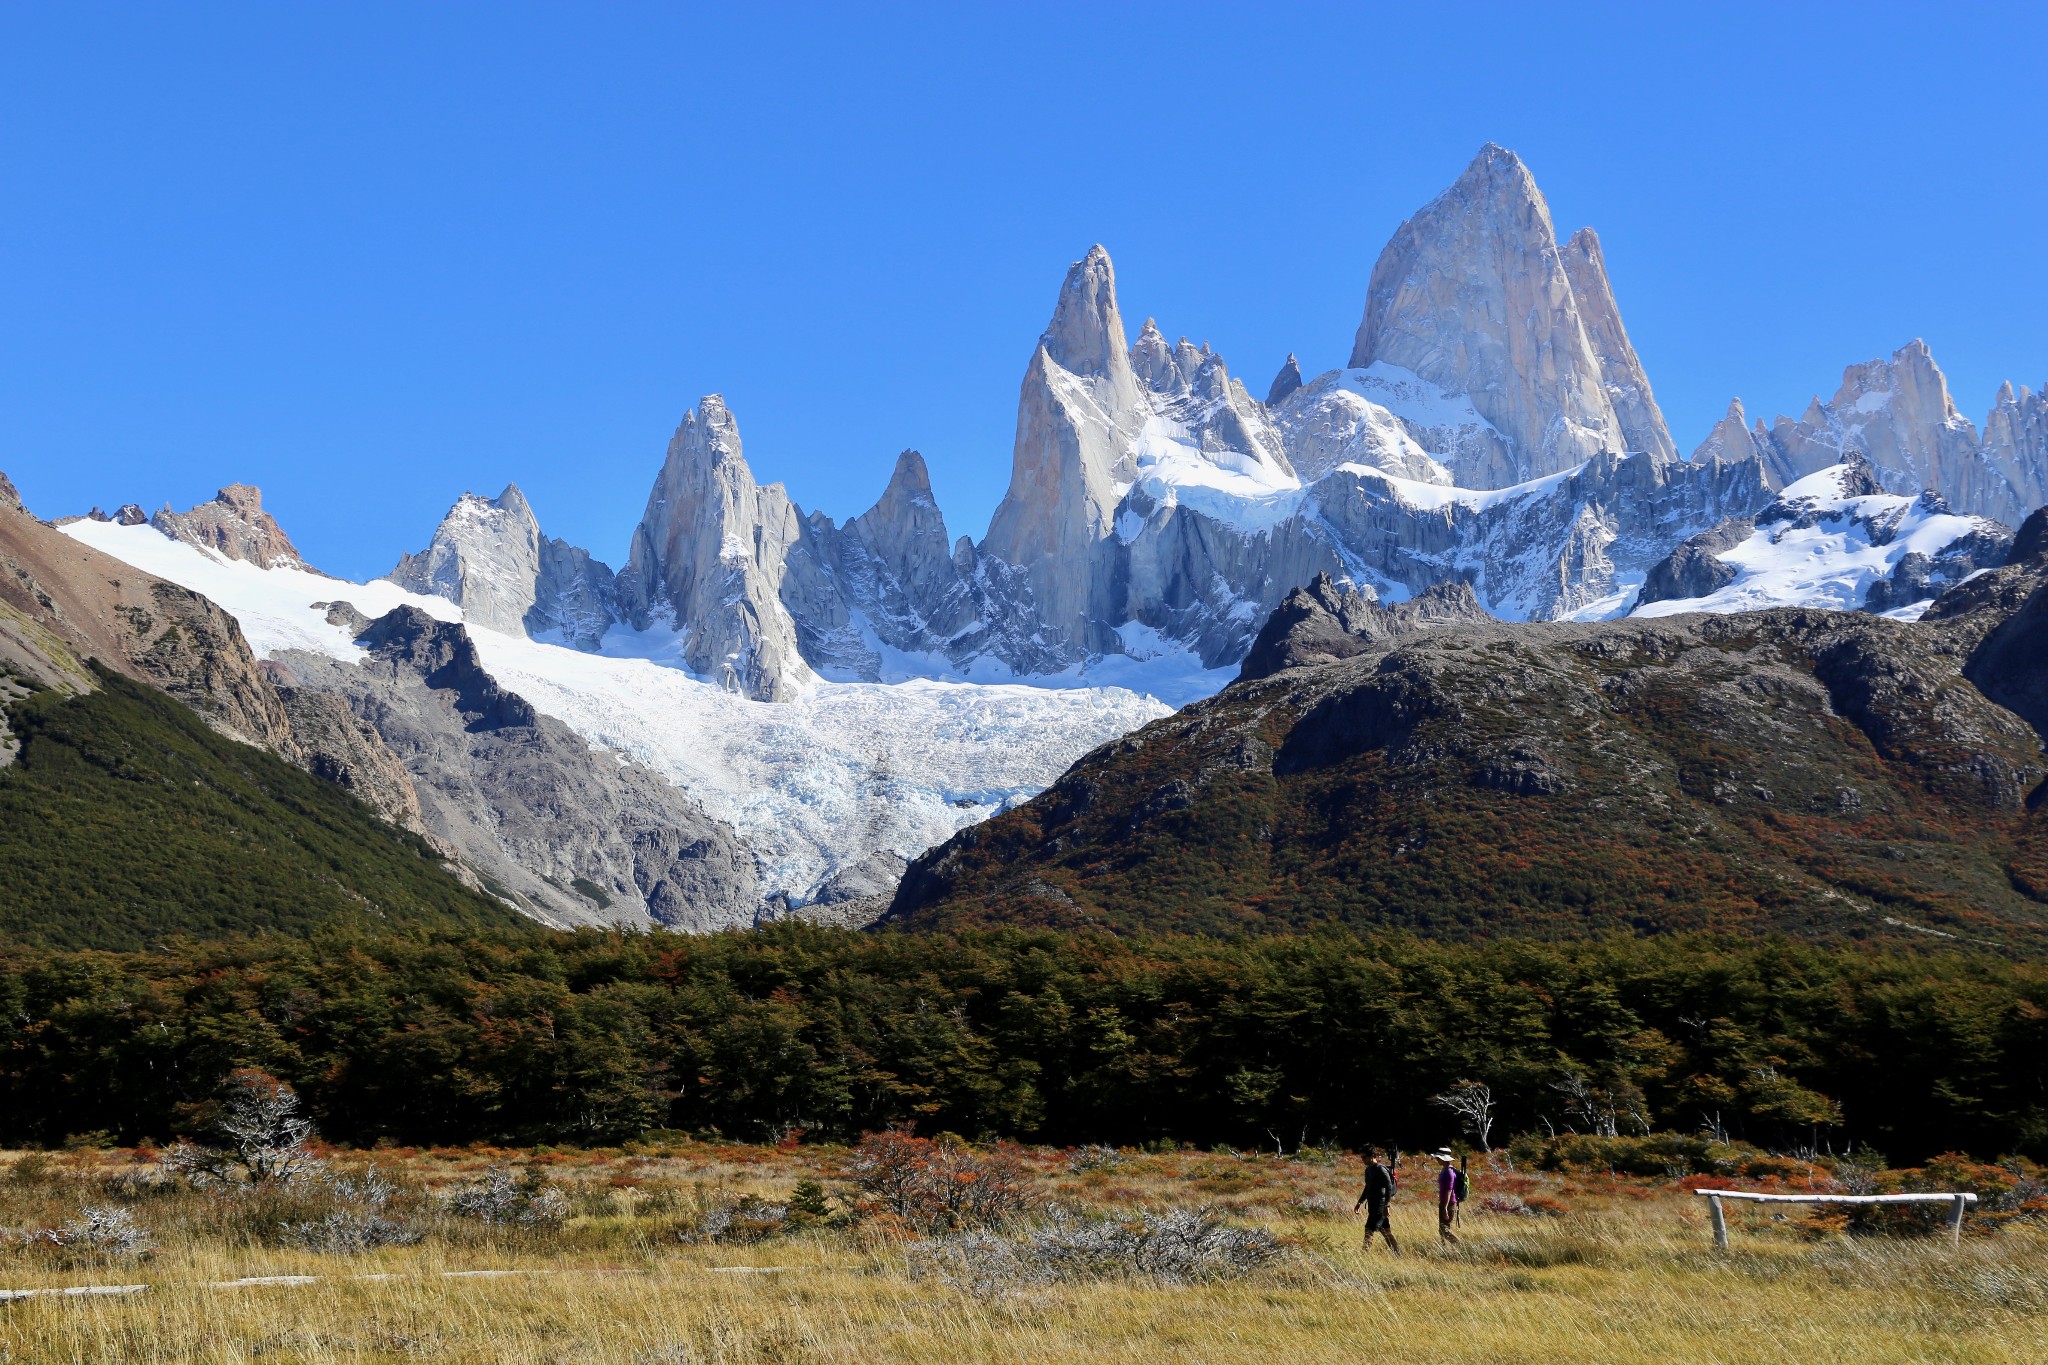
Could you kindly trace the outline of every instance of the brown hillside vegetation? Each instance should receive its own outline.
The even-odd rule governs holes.
[[[1985,943],[2034,953],[2048,947],[2048,819],[2033,806],[2044,773],[2036,692],[2048,646],[2048,561],[2035,557],[1958,586],[1917,624],[1816,609],[1583,624],[1407,623],[1319,584],[1282,607],[1252,656],[1278,669],[1263,677],[1257,664],[1225,692],[1088,755],[1039,798],[956,837],[914,863],[891,919],[912,926],[992,922],[1234,932],[1326,925],[1399,926],[1438,936],[1758,929],[1813,937]],[[2017,553],[2027,556],[2043,539],[2031,522]]]

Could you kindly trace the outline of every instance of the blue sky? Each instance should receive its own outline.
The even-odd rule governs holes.
[[[422,544],[457,493],[521,483],[549,529],[617,564],[675,422],[702,392],[726,394],[758,476],[839,518],[868,506],[902,447],[924,450],[953,532],[980,535],[1007,479],[1017,386],[1066,265],[1098,240],[1115,256],[1126,318],[1213,343],[1257,394],[1291,349],[1311,371],[1345,361],[1374,257],[1399,221],[1445,186],[1487,139],[1523,153],[1564,231],[1599,228],[1624,314],[1681,447],[1690,450],[1736,393],[1763,416],[1833,391],[1843,367],[1925,336],[1967,415],[1980,422],[1998,382],[2048,379],[2048,205],[2038,13],[2018,5],[1398,6],[1019,5],[903,7],[207,4],[13,3],[0,8],[0,463],[44,516],[122,502],[191,504],[234,479],[257,482],[310,560],[363,577]]]

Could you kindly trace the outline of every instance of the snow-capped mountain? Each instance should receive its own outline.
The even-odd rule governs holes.
[[[465,492],[446,516],[426,550],[404,556],[388,578],[411,592],[442,597],[462,607],[465,619],[475,626],[591,649],[598,648],[607,630],[619,619],[613,573],[583,549],[543,535],[531,507],[516,485],[508,485],[496,500]]]
[[[1756,517],[1732,520],[1688,540],[1652,570],[1631,615],[1658,616],[1697,611],[1733,612],[1793,604],[1875,612],[1914,619],[1946,588],[1978,572],[2006,563],[2014,533],[1998,521],[1953,513],[1941,496],[1928,491],[1908,496],[1885,493],[1868,463],[1856,459],[1824,468],[1791,484]]]
[[[1048,784],[1078,755],[1169,711],[1163,704],[1124,689],[912,682],[895,686],[817,681],[784,702],[757,701],[677,667],[681,642],[672,631],[613,628],[600,655],[467,620],[463,639],[435,636],[423,622],[464,622],[465,611],[443,596],[412,593],[385,579],[358,585],[301,568],[266,568],[135,525],[80,519],[62,527],[73,539],[209,598],[234,616],[253,651],[289,686],[336,691],[377,728],[412,775],[432,828],[525,908],[554,921],[660,922],[701,929],[754,921],[759,914],[887,890],[906,857]],[[698,830],[699,849],[663,849],[661,863],[590,828],[581,787],[616,811],[643,810],[654,797],[637,777],[607,779],[600,764],[569,770],[548,725],[516,716],[516,745],[479,736],[508,728],[475,693],[499,688],[614,766],[628,762],[687,798],[665,816],[668,826]],[[479,790],[477,774],[512,761],[532,762],[537,748],[555,755],[526,788]],[[704,881],[685,909],[664,908],[663,891],[689,867]],[[572,887],[578,878],[598,886],[621,913],[607,913]],[[746,865],[732,868],[722,838],[736,842]]]
[[[409,771],[426,824],[533,914],[708,926],[886,893],[906,858],[1048,783],[1087,749],[1228,684],[1272,612],[1304,584],[1390,608],[1426,595],[1516,622],[1803,604],[1906,613],[1999,555],[2021,513],[2048,492],[2048,400],[2008,384],[1978,439],[1923,344],[1849,370],[1839,394],[1798,421],[1750,424],[1740,403],[1682,460],[1627,333],[1592,229],[1559,240],[1537,183],[1514,153],[1489,144],[1447,191],[1402,225],[1377,260],[1347,366],[1308,376],[1291,354],[1260,402],[1214,350],[1145,323],[1127,334],[1109,252],[1096,245],[1070,267],[1023,371],[1007,492],[981,541],[949,531],[918,452],[904,451],[874,506],[842,523],[753,477],[735,415],[716,393],[702,398],[673,433],[619,570],[549,536],[517,487],[458,499],[424,548],[369,585],[313,572],[243,485],[189,513],[97,515],[65,526],[76,539],[212,598],[233,614],[283,686],[343,697]],[[537,753],[547,781],[475,781],[478,768]],[[548,782],[583,790],[611,831],[549,805]],[[570,752],[578,744],[634,771],[616,780]],[[586,882],[618,910],[589,911]]]
[[[1848,366],[1832,401],[1814,397],[1800,419],[1782,416],[1745,430],[1746,415],[1738,398],[1692,458],[1759,459],[1774,487],[1790,484],[1818,470],[1854,459],[1864,460],[1884,489],[1896,493],[1936,492],[1959,511],[2015,525],[2048,498],[2048,397],[2008,382],[2001,387],[1980,438],[1974,424],[1959,412],[1926,343],[1916,338],[1888,357]]]

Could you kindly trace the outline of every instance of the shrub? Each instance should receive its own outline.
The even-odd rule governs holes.
[[[1055,1207],[1041,1225],[1009,1238],[986,1229],[967,1231],[913,1245],[910,1263],[913,1276],[933,1276],[981,1298],[1024,1287],[1058,1282],[1115,1278],[1141,1278],[1176,1284],[1239,1277],[1275,1263],[1284,1253],[1284,1244],[1268,1230],[1227,1225],[1213,1208],[1176,1208],[1122,1218],[1078,1219]]]
[[[1091,1144],[1073,1149],[1066,1157],[1066,1169],[1071,1173],[1079,1174],[1094,1171],[1112,1171],[1124,1164],[1124,1158],[1116,1148],[1102,1144]]]
[[[41,1233],[31,1240],[41,1240],[76,1258],[136,1259],[154,1254],[156,1244],[151,1234],[138,1223],[131,1211],[118,1205],[86,1205],[72,1221],[58,1228]]]
[[[489,1225],[528,1227],[556,1227],[569,1216],[569,1200],[558,1187],[542,1182],[537,1175],[518,1176],[507,1166],[489,1166],[481,1179],[448,1192],[443,1198],[444,1205],[451,1214],[477,1219]]]
[[[830,1208],[824,1187],[816,1180],[806,1178],[797,1182],[788,1201],[788,1208],[792,1219],[800,1224],[821,1222],[830,1217]]]
[[[370,1170],[357,1177],[329,1177],[326,1183],[329,1196],[338,1206],[319,1218],[285,1225],[283,1231],[286,1242],[312,1250],[345,1254],[356,1254],[387,1246],[410,1245],[419,1241],[422,1233],[388,1214],[387,1207],[397,1190],[380,1172]]]
[[[1022,1183],[1022,1166],[1014,1152],[1003,1147],[979,1156],[956,1139],[920,1139],[900,1130],[867,1134],[848,1163],[848,1174],[865,1196],[921,1233],[994,1226],[1022,1212],[1030,1202]]]
[[[792,1228],[791,1205],[771,1202],[752,1196],[716,1199],[704,1206],[693,1221],[679,1231],[680,1239],[686,1242],[700,1242],[730,1245],[749,1245],[783,1235]]]

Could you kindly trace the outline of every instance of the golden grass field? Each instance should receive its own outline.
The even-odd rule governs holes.
[[[1543,1216],[1472,1212],[1457,1247],[1439,1247],[1427,1197],[1409,1192],[1394,1207],[1405,1256],[1358,1250],[1357,1163],[1222,1153],[1129,1154],[1113,1168],[1072,1172],[1060,1152],[1026,1157],[1035,1194],[1096,1211],[1206,1202],[1289,1238],[1291,1255],[1244,1278],[1185,1286],[1122,1278],[978,1295],[914,1271],[903,1234],[883,1220],[813,1228],[749,1245],[688,1244],[678,1236],[708,1199],[746,1192],[781,1199],[806,1175],[834,1184],[843,1150],[685,1146],[613,1153],[393,1152],[332,1154],[337,1169],[378,1161],[405,1189],[426,1236],[418,1244],[347,1255],[283,1246],[276,1228],[293,1210],[268,1196],[140,1187],[141,1155],[112,1152],[0,1157],[0,1227],[17,1230],[0,1254],[0,1290],[145,1283],[147,1291],[119,1296],[35,1297],[0,1303],[0,1362],[619,1362],[624,1365],[730,1362],[1428,1362],[1793,1362],[2048,1361],[2048,1228],[2022,1221],[1971,1232],[1958,1250],[1939,1237],[1847,1237],[1812,1219],[1736,1212],[1731,1252],[1714,1251],[1699,1200],[1669,1182],[1475,1168],[1475,1204],[1494,1191],[1562,1209]],[[494,1229],[432,1211],[431,1192],[505,1160],[539,1164],[570,1198],[568,1221],[546,1231]],[[83,1259],[23,1240],[19,1231],[54,1225],[112,1190],[161,1243],[148,1259]],[[228,1280],[312,1275],[316,1282],[227,1285]],[[1403,1166],[1406,1189],[1424,1189],[1424,1169]]]

